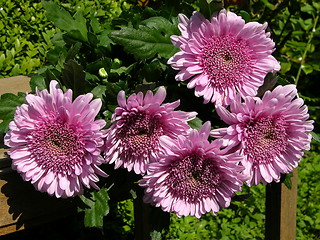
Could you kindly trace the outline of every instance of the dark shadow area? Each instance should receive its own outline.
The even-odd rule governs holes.
[[[132,171],[133,172],[128,172],[127,169],[121,168],[115,170],[113,163],[112,165],[108,164],[105,164],[100,166],[101,169],[106,172],[110,176],[107,178],[100,178],[100,181],[99,186],[106,185],[109,189],[108,193],[113,202],[119,202],[128,199],[132,198],[132,194],[130,192],[132,189],[135,193],[140,188],[138,185],[138,181],[142,178],[141,175],[136,174]]]
[[[83,215],[79,214],[72,216],[63,218],[33,227],[2,236],[0,236],[0,240],[81,240],[92,239],[96,240],[109,239],[104,237],[100,229],[94,228],[83,228]]]
[[[0,240],[56,240],[92,239],[97,240],[103,239],[118,240],[130,240],[135,238],[132,233],[123,234],[122,229],[122,225],[126,225],[118,212],[116,203],[132,197],[129,190],[139,188],[136,183],[141,177],[133,173],[129,173],[124,169],[119,169],[112,172],[113,165],[106,165],[104,170],[111,175],[107,178],[102,180],[98,185],[112,186],[109,190],[109,194],[112,200],[108,203],[110,207],[110,212],[105,218],[105,224],[103,228],[86,228],[84,225],[84,212],[77,213],[77,207],[88,207],[78,198],[59,199],[50,196],[46,193],[42,193],[37,191],[30,182],[23,181],[20,175],[15,171],[0,174],[0,180],[7,182],[1,187],[0,192],[7,198],[6,202],[9,208],[9,212],[16,224],[16,232],[0,236]]]
[[[24,181],[16,171],[0,174],[0,179],[6,182],[1,188],[1,193],[7,197],[7,204],[9,207],[9,212],[12,216],[13,220],[16,221],[16,228],[19,229],[24,225],[25,229],[50,221],[63,217],[72,215],[76,213],[76,205],[72,203],[73,199],[59,199],[49,196],[48,194],[39,192],[34,189],[33,185]]]

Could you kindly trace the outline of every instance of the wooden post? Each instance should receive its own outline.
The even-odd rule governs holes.
[[[267,240],[292,240],[296,239],[296,220],[297,198],[298,174],[298,170],[294,169],[293,173],[293,177],[291,178],[292,184],[292,188],[288,189],[283,183],[272,183],[267,185],[266,190],[266,231],[265,235]]]
[[[150,238],[150,233],[152,228],[150,219],[151,207],[152,206],[143,203],[143,193],[141,188],[137,192],[137,197],[134,201],[134,212],[135,232],[135,239],[138,240],[149,240]]]
[[[168,227],[170,223],[170,213],[162,211],[160,207],[154,207],[149,204],[145,204],[143,201],[143,189],[138,187],[137,192],[137,197],[134,201],[134,211],[135,233],[135,240],[151,240],[151,234],[155,229],[157,232],[161,232],[161,230]]]

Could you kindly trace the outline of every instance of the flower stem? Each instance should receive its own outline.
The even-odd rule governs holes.
[[[307,45],[303,54],[302,57],[299,69],[298,70],[297,77],[296,75],[295,81],[295,85],[299,84],[298,83],[302,68],[303,68],[305,61],[306,56],[308,51],[310,47],[311,41],[313,37],[316,27],[319,17],[319,15],[317,14],[314,20],[314,24],[312,28],[312,30],[309,36],[309,41],[308,39]]]

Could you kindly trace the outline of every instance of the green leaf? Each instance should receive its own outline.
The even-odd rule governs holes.
[[[261,0],[261,1],[265,6],[271,10],[274,10],[276,8],[275,5],[274,5],[267,0]]]
[[[122,66],[118,68],[112,69],[110,69],[110,73],[115,73],[120,76],[120,75],[124,73],[125,74],[129,74],[130,72],[133,68],[135,64],[136,63],[131,64],[130,66],[126,67],[127,66]]]
[[[246,22],[250,22],[251,21],[251,17],[250,13],[246,12],[248,11],[240,10],[240,15]]]
[[[292,189],[292,183],[291,178],[293,177],[293,173],[288,173],[290,174],[285,174],[284,177],[283,183],[288,189]]]
[[[306,31],[308,31],[312,29],[313,25],[313,19],[309,18],[305,20],[300,18],[299,21],[300,24],[302,28]]]
[[[107,87],[103,85],[99,85],[97,86],[93,89],[92,89],[91,93],[95,96],[93,97],[99,98],[103,98],[104,95],[105,97],[106,88]]]
[[[37,88],[38,90],[42,90],[47,88],[46,80],[45,80],[44,76],[40,75],[33,75],[30,80],[30,86],[33,92]]]
[[[47,81],[56,80],[60,79],[60,75],[59,71],[58,71],[55,69],[53,69],[47,68],[44,73],[45,75],[45,77]]]
[[[202,126],[203,123],[201,119],[197,117],[192,120],[188,122],[188,123],[191,128],[199,130]]]
[[[320,138],[319,135],[312,131],[309,133],[311,134],[313,139],[318,142],[320,142]]]
[[[281,68],[280,72],[283,74],[287,73],[286,72],[290,71],[292,64],[291,62],[281,62]]]
[[[308,13],[313,12],[314,9],[313,8],[310,4],[306,3],[304,3],[301,7],[301,11],[304,12]]]
[[[56,68],[60,70],[61,70],[61,63],[65,61],[65,58],[67,54],[67,51],[65,47],[56,46],[56,47],[48,51],[47,58],[50,65],[56,65]]]
[[[177,26],[166,19],[162,17],[152,17],[142,22],[138,30],[130,27],[124,27],[120,30],[111,32],[109,35],[110,39],[116,43],[122,45],[127,52],[133,54],[138,58],[143,59],[148,59],[152,58],[156,55],[159,55],[160,57],[169,58],[179,50],[172,44],[170,40],[170,36],[175,34],[179,34]]]
[[[87,34],[87,30],[86,21],[81,11],[76,12],[76,14],[72,17],[69,12],[68,12],[64,9],[59,7],[56,3],[52,2],[49,2],[42,0],[42,4],[43,6],[46,10],[46,15],[49,20],[52,21],[55,26],[69,33],[71,36],[83,41],[88,41]]]
[[[320,3],[315,1],[312,1],[312,4],[315,9],[316,7],[316,9],[319,13],[320,9]]]
[[[81,209],[80,211],[84,211],[85,214],[84,219],[84,223],[86,227],[102,227],[103,225],[103,217],[107,215],[109,212],[109,206],[108,202],[110,199],[106,188],[103,188],[98,191],[91,192],[89,198],[85,197],[84,195],[80,195],[80,199],[90,208]]]
[[[208,19],[211,19],[212,15],[216,12],[220,11],[222,8],[222,2],[213,1],[205,0],[199,0],[198,4],[200,8],[200,12]]]
[[[8,125],[13,119],[16,109],[16,107],[21,105],[26,102],[25,101],[26,94],[24,93],[19,92],[18,95],[15,95],[10,93],[6,93],[0,96],[0,119],[4,121],[0,123],[0,132],[6,132],[8,129]]]
[[[112,100],[116,100],[117,98],[117,94],[118,96],[119,91],[123,90],[122,89],[117,83],[105,82],[106,88],[106,95],[107,99]]]
[[[150,233],[151,240],[161,240],[161,233],[155,230]]]
[[[111,31],[109,30],[105,30],[99,35],[97,35],[99,42],[99,44],[97,45],[102,46],[106,48],[109,48],[111,43],[112,43],[111,39],[108,37],[110,36],[108,36]]]
[[[79,95],[87,93],[90,86],[88,82],[85,79],[85,73],[82,66],[78,64],[71,60],[70,60],[64,65],[64,69],[62,71],[62,81],[66,88],[72,89],[75,97],[79,96]]]
[[[133,199],[136,199],[137,198],[137,194],[135,190],[131,189],[130,192],[131,195]]]
[[[66,58],[65,62],[66,61],[68,61],[73,59],[76,55],[77,54],[78,54],[81,48],[82,44],[81,42],[78,42],[73,45],[71,47],[68,51]]]
[[[304,63],[301,67],[303,71],[306,75],[312,73],[313,71],[313,67],[310,65],[305,63],[305,65]]]
[[[150,64],[145,63],[143,67],[139,73],[141,74],[143,79],[145,79],[146,82],[155,82],[161,78],[162,77],[162,73],[166,70],[167,65],[163,64],[162,62],[157,59],[153,60]]]

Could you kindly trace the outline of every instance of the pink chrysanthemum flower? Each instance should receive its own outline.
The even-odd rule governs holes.
[[[107,162],[111,163],[115,162],[115,168],[122,166],[130,171],[133,169],[136,174],[144,174],[147,169],[147,165],[151,162],[158,161],[159,145],[159,137],[163,135],[171,137],[177,137],[178,135],[185,134],[189,127],[187,122],[195,117],[197,113],[193,112],[173,111],[180,105],[179,100],[171,103],[162,104],[166,96],[166,91],[164,87],[160,87],[155,95],[149,90],[144,97],[142,91],[137,94],[133,94],[126,100],[124,91],[120,91],[117,98],[119,106],[116,109],[113,118],[114,124],[108,129],[105,146],[105,157]]]
[[[247,181],[248,186],[257,185],[261,182],[265,184],[274,181],[279,182],[282,173],[289,173],[297,166],[302,156],[304,150],[309,150],[310,146],[311,134],[307,132],[313,130],[313,121],[309,120],[308,110],[302,99],[297,97],[297,90],[295,85],[278,86],[271,92],[267,90],[262,99],[253,97],[246,97],[243,103],[239,95],[236,99],[230,106],[231,113],[222,106],[217,107],[217,112],[223,121],[230,125],[230,127],[213,130],[212,135],[216,137],[222,137],[226,144],[230,144],[239,149],[240,153],[245,156],[242,164],[245,168],[244,174],[250,178]]]
[[[263,84],[264,79],[268,72],[278,71],[280,66],[276,59],[271,55],[274,50],[275,43],[270,39],[270,33],[265,32],[267,24],[260,24],[256,22],[251,22],[247,23],[239,16],[231,12],[227,12],[224,8],[217,16],[213,16],[211,21],[204,18],[202,14],[195,11],[189,20],[184,14],[179,14],[179,28],[181,32],[181,36],[171,35],[172,43],[181,50],[168,60],[168,64],[171,64],[172,68],[180,71],[175,77],[177,81],[184,81],[192,77],[187,86],[189,88],[195,88],[195,96],[204,96],[204,102],[208,103],[209,101],[226,106],[230,104],[235,97],[237,92],[244,96],[255,96],[259,87]]]
[[[57,197],[69,197],[83,193],[83,185],[88,188],[92,187],[99,189],[95,182],[99,181],[97,174],[106,177],[108,176],[96,166],[103,162],[103,158],[100,154],[100,149],[103,145],[103,132],[100,130],[106,125],[104,120],[94,120],[101,107],[101,99],[91,100],[93,96],[91,93],[77,97],[72,103],[72,90],[68,90],[64,93],[59,87],[58,83],[54,80],[50,82],[50,93],[46,90],[40,91],[36,90],[36,95],[28,94],[26,97],[26,103],[17,108],[14,119],[9,126],[10,129],[5,136],[5,144],[10,148],[8,152],[12,160],[12,167],[19,172],[25,181],[31,181],[37,190],[48,193]]]
[[[210,122],[206,122],[199,131],[195,130],[191,130],[187,136],[180,136],[176,139],[172,139],[166,136],[160,137],[160,145],[164,148],[164,152],[160,154],[160,161],[149,165],[148,172],[139,182],[139,185],[146,188],[145,191],[144,201],[159,207],[160,205],[163,211],[172,212],[180,216],[195,216],[199,218],[204,214],[211,211],[215,214],[222,208],[230,206],[231,198],[235,192],[240,191],[244,180],[241,172],[244,168],[238,164],[243,159],[237,152],[226,154],[220,148],[222,143],[219,139],[209,143],[208,138],[210,131]]]

